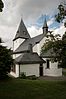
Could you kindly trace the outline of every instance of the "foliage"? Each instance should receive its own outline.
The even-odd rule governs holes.
[[[61,21],[62,23],[62,21],[66,16],[66,10],[64,5],[62,4],[61,3],[58,7],[59,12],[58,12],[56,16],[55,14],[55,17],[56,21],[60,23]],[[66,26],[66,21],[64,25]]]
[[[61,53],[61,61],[62,59],[61,65],[63,68],[66,67],[66,31],[62,37],[62,43],[61,50],[62,48]],[[63,21],[66,17],[66,5],[65,4],[61,4],[58,6],[59,12],[56,16],[57,17],[55,17],[57,22],[62,22],[62,19]],[[65,20],[64,25],[66,28],[66,22]],[[60,17],[59,18],[59,16],[60,16]]]
[[[61,66],[64,68],[66,68],[66,31],[62,38],[62,48],[61,57],[62,61]]]
[[[36,80],[38,78],[34,75],[30,75],[32,76],[27,76],[27,79],[34,80]]]
[[[20,78],[25,79],[26,79],[26,75],[23,71],[20,75]]]
[[[64,68],[66,67],[66,31],[60,40],[59,37],[61,36],[57,34],[58,35],[53,35],[51,32],[49,36],[46,37],[48,37],[48,41],[47,39],[46,42],[43,46],[41,50],[41,53],[43,53],[48,50],[52,48],[54,53],[56,54],[56,59],[59,63],[60,66]],[[56,16],[55,14],[55,17],[56,21],[60,23],[61,22],[62,22],[64,18],[65,20],[66,14],[66,10],[63,4],[60,4],[58,7],[59,12],[58,12]],[[66,27],[66,22],[64,22],[64,26]],[[58,57],[57,58],[57,56],[58,56]],[[55,61],[55,58],[54,59]]]
[[[29,76],[25,76],[27,75],[23,72],[21,73],[19,78],[25,79],[36,80],[38,78],[34,75]]]
[[[1,13],[4,6],[4,2],[3,4],[2,0],[0,0],[0,11]]]
[[[10,49],[6,49],[6,47],[0,45],[0,79],[5,77],[10,71],[11,69],[11,65],[13,64],[13,60],[10,53],[12,51]]]
[[[66,67],[66,33],[65,33],[62,38],[58,38],[60,37],[57,35],[54,36],[53,34],[50,34],[49,36],[50,38],[47,40],[46,41],[43,46],[42,45],[41,52],[42,54],[50,49],[53,49],[53,51],[56,55],[56,57],[52,58],[55,60],[56,59],[59,63],[60,66],[64,68]],[[54,38],[53,41],[51,38],[50,40],[51,36],[52,35],[53,35]]]
[[[46,40],[43,46],[42,45],[41,52],[43,52],[43,51],[45,52],[45,51],[48,51],[49,49],[54,48],[55,51],[55,48],[54,47],[56,44],[58,48],[58,45],[60,43],[61,44],[61,39],[60,39],[61,36],[59,34],[54,35],[52,34],[51,31],[49,35],[48,34],[46,35],[47,38],[46,38]],[[58,42],[60,42],[58,43]]]

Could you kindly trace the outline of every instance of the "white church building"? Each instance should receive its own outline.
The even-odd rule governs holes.
[[[32,38],[30,36],[24,23],[22,19],[19,26],[19,27],[15,36],[13,40],[13,52],[14,66],[13,64],[12,69],[10,73],[10,74],[15,77],[18,77],[22,74],[20,73],[24,73],[26,76],[30,76],[34,75],[38,77],[41,76],[62,76],[62,68],[59,68],[58,66],[58,62],[54,62],[50,60],[52,60],[52,57],[54,57],[54,55],[51,50],[47,51],[47,53],[45,53],[42,55],[40,54],[41,50],[41,48],[45,42],[47,33],[49,32],[48,29],[47,23],[45,18],[45,20],[42,30],[43,28],[43,33],[39,35]]]

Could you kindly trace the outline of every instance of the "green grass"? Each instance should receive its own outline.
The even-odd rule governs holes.
[[[5,81],[0,81],[0,99],[66,99],[66,81],[51,81],[37,80],[30,80],[16,79],[13,79]]]

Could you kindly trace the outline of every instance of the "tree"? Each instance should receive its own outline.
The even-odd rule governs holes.
[[[60,63],[61,57],[60,58],[61,53],[60,55],[61,51],[62,41],[60,37],[62,37],[58,34],[54,35],[51,33],[45,37],[47,37],[47,38],[44,44],[41,49],[41,54],[45,53],[50,49],[52,49],[55,54],[56,57],[53,57],[54,61],[59,61]]]
[[[60,4],[58,7],[59,12],[58,12],[56,16],[55,14],[55,20],[60,23],[61,21],[62,23],[63,19],[65,19],[66,15],[66,6],[65,8],[66,5],[64,4]],[[66,22],[65,20],[64,25],[66,28]]]
[[[62,43],[61,50],[62,48],[60,55],[61,53],[61,61],[62,59],[61,66],[64,68],[66,68],[66,32],[65,32],[62,37]],[[55,18],[57,22],[62,22],[65,18],[66,20],[66,4],[64,3],[65,4],[61,4],[58,6],[59,12],[56,16]],[[66,21],[65,19],[64,25],[66,28]],[[60,17],[59,18],[59,16],[60,16]]]
[[[2,12],[4,5],[5,4],[1,1],[3,0],[0,0],[0,12]]]
[[[10,72],[12,64],[13,64],[13,60],[11,54],[11,50],[6,48],[6,47],[0,45],[0,79],[6,77],[9,72]]]
[[[11,56],[11,50],[6,48],[7,47],[5,47],[1,45],[2,41],[1,37],[0,40],[0,79],[6,77],[6,75],[10,72],[11,68],[12,63],[13,65],[13,60]],[[4,6],[3,2],[1,1],[3,0],[0,0],[0,11],[1,13]]]
[[[43,46],[41,50],[41,53],[43,53],[48,50],[52,48],[54,53],[56,54],[56,58],[55,56],[53,59],[58,61],[61,67],[66,68],[66,31],[63,36],[61,37],[63,38],[59,38],[59,35],[55,35],[55,37],[51,32],[48,39],[47,41],[46,39],[46,42]],[[57,14],[56,16],[55,14],[55,20],[60,23],[61,22],[65,19],[66,15],[66,10],[64,6],[65,5],[60,4],[58,7],[59,11]],[[66,22],[65,20],[64,25],[66,28]],[[57,56],[58,56],[58,57],[57,58]]]

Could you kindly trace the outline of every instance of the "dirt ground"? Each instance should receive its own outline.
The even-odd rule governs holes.
[[[40,80],[50,80],[48,81],[54,80],[52,81],[56,80],[63,81],[61,80],[66,80],[66,76],[58,77],[52,77],[48,76],[50,77],[46,76],[41,77],[37,78]]]

